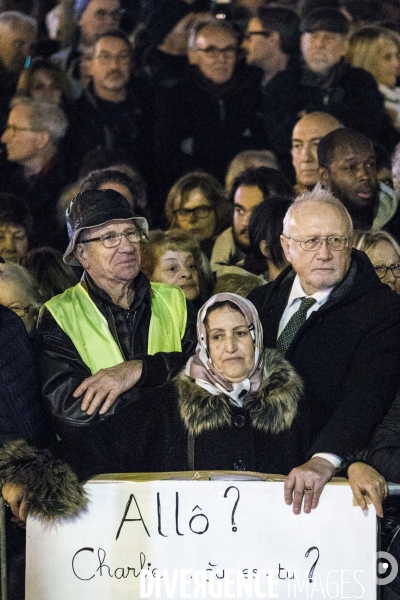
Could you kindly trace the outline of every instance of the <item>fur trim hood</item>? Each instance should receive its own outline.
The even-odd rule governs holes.
[[[252,425],[255,429],[268,433],[277,434],[290,428],[297,413],[298,403],[303,391],[303,382],[290,363],[275,349],[266,349],[263,354],[264,362],[264,373],[263,382],[258,390],[245,396],[243,404],[243,409],[249,412]],[[228,397],[223,394],[214,395],[197,385],[194,379],[189,377],[182,371],[174,380],[179,396],[179,408],[182,420],[189,433],[193,435],[231,425],[232,417],[231,405]]]
[[[31,447],[23,440],[17,440],[6,444],[0,450],[0,486],[11,484],[22,488],[27,506],[29,515],[39,517],[47,522],[64,517],[76,517],[80,511],[85,509],[88,501],[85,492],[76,475],[67,464],[54,458],[49,450],[41,450]]]

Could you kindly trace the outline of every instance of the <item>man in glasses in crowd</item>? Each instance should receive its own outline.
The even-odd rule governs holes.
[[[154,149],[166,192],[179,177],[187,172],[202,169],[214,175],[222,183],[229,162],[243,149],[266,148],[261,119],[261,93],[255,78],[249,76],[246,67],[237,67],[238,42],[236,33],[228,23],[210,19],[195,24],[190,32],[188,46],[188,58],[190,65],[186,78],[166,89],[161,89],[155,98]]]
[[[263,326],[265,347],[277,347],[293,365],[304,380],[306,396],[314,414],[315,441],[311,449],[308,462],[294,469],[285,481],[285,499],[288,505],[293,502],[294,513],[299,514],[304,499],[304,511],[309,512],[318,505],[319,498],[325,484],[335,473],[342,461],[361,448],[367,447],[375,428],[381,421],[393,401],[400,382],[399,362],[400,358],[400,298],[381,283],[366,255],[351,248],[353,225],[346,207],[328,191],[317,186],[313,191],[304,193],[295,200],[285,216],[281,241],[289,266],[274,281],[251,292],[249,298],[257,307]],[[357,488],[357,481],[352,491],[374,495],[375,490]]]
[[[135,419],[141,419],[135,412],[135,401],[140,399],[141,388],[161,385],[180,370],[196,347],[195,314],[188,311],[184,295],[180,288],[164,284],[150,283],[140,270],[140,242],[147,237],[148,229],[146,219],[134,215],[132,207],[122,195],[113,190],[97,190],[92,189],[78,195],[66,213],[70,242],[64,256],[64,263],[83,267],[85,273],[79,284],[47,302],[37,333],[36,340],[42,387],[42,395],[56,431],[66,445],[74,466],[84,478],[95,472],[127,472],[136,470],[128,445]],[[145,444],[155,441],[135,439],[136,447],[145,452]],[[105,448],[103,453],[89,451],[100,447]],[[141,430],[137,422],[135,431]]]
[[[297,63],[299,56],[299,17],[295,12],[285,7],[273,6],[262,6],[257,9],[255,16],[251,18],[248,24],[242,47],[245,51],[247,63],[258,67],[262,70],[262,87],[266,86],[276,74]]]
[[[89,152],[95,149],[104,149],[114,152],[138,170],[145,162],[146,150],[143,138],[143,114],[141,102],[132,83],[132,55],[129,40],[122,32],[115,30],[100,35],[93,46],[88,68],[91,76],[91,83],[79,99],[72,103],[69,113],[70,127],[66,142],[67,149],[70,160],[70,169],[76,176],[79,172],[82,159]]]
[[[69,125],[62,109],[56,103],[24,97],[14,97],[5,130],[0,140],[5,146],[8,161],[3,165],[2,182],[2,191],[11,193],[25,201],[33,217],[32,234],[30,239],[31,247],[50,246],[61,249],[63,244],[58,227],[56,206],[61,193],[68,181],[68,171],[63,154],[59,148]]]
[[[81,62],[84,55],[95,41],[99,35],[111,30],[117,29],[119,25],[121,14],[120,0],[75,0],[74,13],[74,18],[78,26],[77,36],[72,45],[60,51],[53,55],[52,59],[58,64],[67,72],[71,85],[71,92],[75,98],[78,98],[82,92],[81,77]]]
[[[321,139],[318,148],[318,159],[321,184],[343,202],[349,212],[352,219],[354,228],[359,230],[380,229],[385,229],[395,236],[398,241],[400,237],[400,212],[398,208],[398,198],[391,188],[378,181],[375,152],[372,144],[366,136],[352,129],[344,128],[330,132]]]

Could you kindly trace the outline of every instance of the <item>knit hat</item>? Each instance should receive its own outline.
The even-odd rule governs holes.
[[[132,220],[138,228],[142,230],[143,234],[148,237],[148,225],[145,218],[136,216],[133,212],[133,208],[122,194],[110,189],[101,190],[91,189],[77,195],[68,208],[66,213],[67,227],[70,241],[63,258],[65,263],[75,266],[81,265],[73,253],[79,235],[82,230],[104,225],[115,220]]]
[[[78,22],[87,8],[91,1],[92,0],[75,0],[74,15],[76,23],[77,22]]]
[[[300,28],[301,33],[312,33],[318,31],[326,31],[335,33],[346,34],[349,32],[350,24],[348,20],[341,11],[331,8],[319,8],[305,15],[301,21]]]

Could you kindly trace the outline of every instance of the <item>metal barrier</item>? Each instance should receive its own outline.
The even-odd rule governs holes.
[[[392,496],[400,495],[400,484],[399,484],[388,482],[389,495]]]

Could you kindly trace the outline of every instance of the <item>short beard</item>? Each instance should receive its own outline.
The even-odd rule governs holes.
[[[233,229],[233,233],[235,244],[242,252],[246,254],[250,253],[250,244],[244,244],[238,240],[237,236],[235,231]]]

